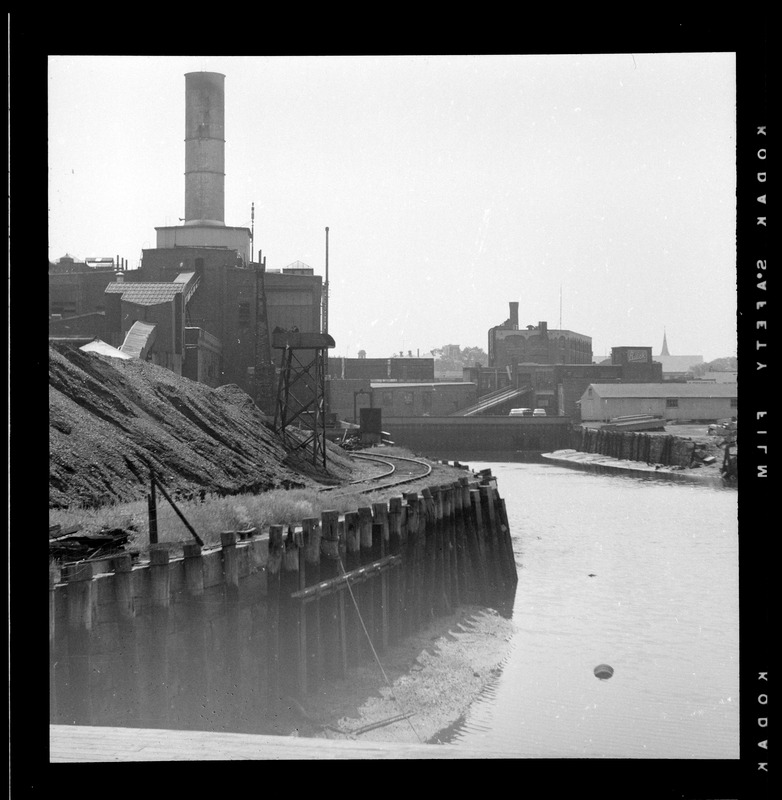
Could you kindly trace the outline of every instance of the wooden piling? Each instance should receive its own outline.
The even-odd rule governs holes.
[[[489,595],[489,584],[491,577],[487,562],[486,548],[484,539],[483,518],[480,492],[478,488],[469,488],[471,509],[470,526],[470,548],[479,577],[478,586],[478,592],[481,599],[486,600]]]
[[[422,611],[421,584],[420,576],[421,570],[421,545],[419,499],[417,492],[410,492],[402,495],[407,507],[406,523],[407,531],[407,543],[404,553],[404,561],[406,592],[405,597],[405,616],[408,622],[408,628],[411,633],[418,630],[421,624]]]
[[[359,516],[357,512],[345,512],[344,521],[346,544],[346,571],[349,572],[360,567],[361,563],[361,545],[359,521]],[[364,636],[358,611],[351,599],[348,605],[347,623],[346,627],[348,660],[350,664],[355,664],[361,661],[364,647]],[[360,594],[360,586],[350,588],[351,597],[355,597],[357,602]]]
[[[391,590],[389,634],[391,642],[399,642],[404,634],[403,629],[405,588],[403,567],[397,567],[392,572],[390,582]],[[406,543],[406,528],[405,532],[405,541],[402,540],[403,530],[402,520],[403,512],[402,497],[391,497],[389,501],[388,511],[389,541],[388,552],[393,555],[403,554]]]
[[[446,554],[446,570],[447,578],[446,582],[448,603],[451,610],[455,609],[459,603],[459,597],[458,576],[456,567],[455,529],[454,506],[454,494],[452,485],[446,484],[441,487],[443,502],[444,545]]]
[[[448,566],[449,555],[447,545],[447,534],[445,525],[444,506],[445,506],[442,486],[435,486],[430,489],[434,503],[436,541],[436,591],[434,601],[434,614],[440,616],[450,612],[449,594],[450,590]]]
[[[197,544],[184,544],[183,549],[184,561],[185,583],[188,595],[193,598],[200,598],[204,592],[203,566],[202,547]]]
[[[431,621],[440,587],[437,582],[437,541],[435,501],[429,488],[425,487],[422,492],[424,548],[423,553],[423,561],[422,622],[425,626]]]
[[[291,599],[291,595],[300,589],[300,552],[303,541],[302,533],[290,527],[284,541],[280,577],[280,680],[283,693],[301,695],[305,693],[308,681],[306,675],[306,660],[300,652],[303,605],[299,602]]]
[[[377,621],[377,635],[374,649],[381,653],[387,649],[389,641],[389,581],[388,570],[382,570],[379,576],[379,583],[374,594],[374,614]],[[372,523],[372,538],[380,540],[381,546],[380,558],[385,557],[384,528],[383,523]],[[369,582],[377,583],[375,579]]]
[[[128,552],[117,556],[112,559],[112,566],[114,573],[114,599],[118,620],[131,620],[135,615],[135,607],[132,582],[132,557]]]
[[[513,548],[512,537],[504,498],[498,497],[498,513],[501,526],[506,568],[505,573],[507,585],[514,588],[518,581],[518,575],[515,562],[515,556]]]
[[[380,621],[376,612],[377,606],[376,595],[380,594],[379,587],[376,593],[375,580],[367,580],[359,585],[356,595],[359,603],[359,609],[364,621],[364,626],[374,646],[378,649],[380,629]],[[366,565],[380,557],[381,538],[374,539],[373,532],[372,511],[370,507],[358,507],[360,542],[361,566]],[[363,653],[366,658],[372,658],[372,649],[365,633],[363,640]]]
[[[452,495],[453,501],[454,535],[454,542],[456,565],[456,577],[458,588],[458,597],[461,604],[469,601],[470,591],[468,554],[466,548],[466,535],[462,486],[457,480],[453,485]]]
[[[271,525],[269,530],[268,555],[266,566],[267,596],[267,683],[270,705],[273,711],[280,699],[280,648],[279,635],[280,613],[280,574],[282,562],[284,544],[283,537],[283,525]]]
[[[204,593],[204,579],[202,547],[194,542],[183,545],[185,586],[187,598],[185,603],[187,626],[185,653],[189,678],[188,700],[187,704],[188,712],[187,717],[192,727],[197,727],[202,719],[202,712],[210,701],[210,691],[209,670],[212,660],[212,654],[207,640],[208,620],[205,616]]]
[[[168,609],[170,602],[170,572],[169,568],[170,556],[167,543],[160,543],[150,546],[150,560],[149,573],[151,590],[150,594],[152,606],[158,609]]]
[[[317,597],[305,605],[305,613],[307,665],[308,689],[312,689],[323,677],[323,653],[321,637],[320,616],[320,601]],[[320,520],[316,518],[305,518],[303,522],[303,551],[305,566],[303,573],[305,585],[314,585],[320,581],[320,571],[321,535]]]
[[[48,579],[49,581],[49,645],[51,650],[54,647],[56,623],[56,608],[55,587],[57,574],[50,563]]]
[[[153,474],[150,469],[150,490],[147,497],[148,503],[148,511],[149,541],[150,545],[157,544],[158,540],[157,515],[156,484]]]
[[[167,542],[150,545],[150,559],[149,572],[151,605],[147,637],[148,655],[147,692],[148,702],[147,715],[151,726],[166,726],[170,707],[170,685],[168,673],[168,626],[170,599],[170,556]]]
[[[223,575],[226,598],[231,602],[238,602],[239,580],[238,557],[236,546],[237,540],[237,533],[234,531],[225,531],[220,534],[223,571]]]
[[[497,523],[493,497],[493,490],[491,486],[484,484],[479,487],[481,498],[481,505],[483,521],[484,539],[486,546],[486,553],[488,566],[493,589],[502,591],[504,587],[503,564],[503,555],[500,551],[497,536]]]
[[[380,623],[379,638],[382,650],[386,649],[390,640],[391,610],[391,577],[387,570],[382,570],[379,579],[379,591],[375,592],[376,617]],[[373,544],[377,537],[378,545],[374,547],[378,559],[389,554],[390,542],[390,531],[388,515],[388,505],[384,502],[372,503],[373,531]]]
[[[329,674],[341,677],[345,675],[347,652],[344,637],[344,607],[341,606],[336,592],[321,599],[321,627],[324,644],[324,667]],[[336,577],[340,574],[339,511],[327,510],[321,513],[321,582]]]

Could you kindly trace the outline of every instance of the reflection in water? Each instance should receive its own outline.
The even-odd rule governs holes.
[[[499,679],[470,710],[464,720],[437,738],[476,748],[528,757],[738,758],[738,580],[737,499],[735,490],[662,480],[589,473],[546,464],[466,462],[476,469],[491,467],[506,500],[519,574],[513,617],[517,629],[512,652]],[[595,680],[596,664],[614,669],[610,680]]]
[[[506,502],[519,578],[514,597],[499,612],[515,621],[516,634],[505,666],[459,723],[438,735],[438,741],[461,743],[490,755],[507,752],[520,757],[738,758],[738,600],[737,499],[735,490],[649,478],[597,474],[529,461],[494,463],[465,459],[473,469],[491,468]],[[66,636],[60,626],[51,651],[51,719],[52,723],[226,731],[288,735],[300,722],[285,695],[284,674],[278,687],[268,679],[275,666],[268,663],[266,604],[260,601],[259,577],[243,579],[239,596],[231,600],[218,586],[199,597],[175,597],[170,609],[98,626],[99,636]],[[600,665],[614,670],[609,680],[595,674]]]

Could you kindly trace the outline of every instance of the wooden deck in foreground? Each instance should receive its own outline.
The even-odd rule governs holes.
[[[453,745],[407,744],[365,741],[339,740],[212,732],[61,725],[50,725],[50,763],[75,762],[197,761],[259,760],[444,759],[486,758],[487,754]]]

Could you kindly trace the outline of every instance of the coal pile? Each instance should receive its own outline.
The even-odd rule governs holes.
[[[279,437],[270,429],[268,418],[239,386],[230,385],[214,388],[183,378],[162,367],[136,359],[122,360],[54,343],[49,350],[49,508],[95,507],[143,499],[148,490],[150,468],[175,499],[188,499],[207,492],[225,495],[282,488],[302,488],[351,480],[353,468],[349,455],[335,445],[328,444],[328,468],[326,472],[292,459]]]

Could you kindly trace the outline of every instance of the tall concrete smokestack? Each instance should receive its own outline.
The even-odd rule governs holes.
[[[186,136],[185,195],[185,225],[224,225],[224,184],[225,180],[224,137],[224,74],[208,72],[186,73]]]
[[[509,321],[512,329],[518,329],[518,325],[519,319],[518,314],[519,302],[509,302],[509,306],[510,314]]]

